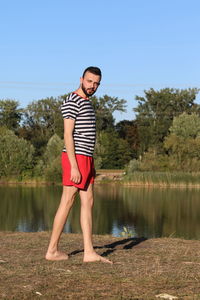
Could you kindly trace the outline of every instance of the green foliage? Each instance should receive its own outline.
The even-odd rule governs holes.
[[[124,182],[128,182],[133,183],[136,185],[143,185],[150,186],[157,185],[162,187],[166,187],[170,186],[175,187],[181,186],[179,187],[199,187],[200,177],[200,172],[195,172],[195,173],[182,171],[164,172],[145,171],[143,172],[139,171],[138,173],[137,171],[132,174],[126,175],[124,178]]]
[[[188,114],[184,113],[179,116],[174,118],[172,126],[170,128],[170,134],[166,137],[164,142],[164,146],[170,156],[170,163],[174,166],[176,170],[180,170],[191,171],[193,170],[198,171],[200,170],[200,137],[199,139],[200,133],[200,117],[196,113]]]
[[[52,161],[51,164],[48,164],[44,172],[45,178],[47,181],[52,182],[61,182],[62,180],[62,176],[61,159],[61,155],[60,155]]]
[[[102,131],[102,132],[98,134],[97,141],[97,145],[95,153],[95,158],[98,158],[99,167],[103,169],[117,169],[124,168],[124,167],[128,162],[131,158],[131,152],[127,141],[119,138],[117,134],[113,131],[107,132],[109,131]]]
[[[126,172],[131,175],[138,171],[200,171],[200,105],[195,103],[196,96],[199,90],[194,88],[182,90],[166,88],[158,91],[151,89],[145,92],[145,97],[136,96],[139,105],[134,109],[136,113],[136,120],[131,121],[127,120],[120,121],[116,125],[113,115],[115,111],[125,112],[126,103],[125,99],[120,99],[106,95],[102,97],[91,97],[96,114],[97,128],[97,138],[94,158],[96,169],[123,169],[126,165]],[[36,176],[45,176],[48,181],[60,181],[61,177],[61,170],[60,157],[63,145],[63,123],[60,106],[66,95],[55,98],[51,97],[32,102],[24,110],[18,109],[19,103],[13,100],[0,100],[0,125],[4,124],[5,128],[1,127],[1,137],[0,144],[2,151],[0,158],[0,176],[8,176],[12,175],[21,176],[32,173]],[[7,129],[14,129],[19,138],[12,132]]]
[[[5,128],[0,128],[0,150],[1,148],[0,155],[0,176],[4,176],[6,177],[13,176],[22,177],[26,175],[31,175],[34,164],[33,153],[34,155],[34,147],[27,141],[23,139],[18,138],[12,131]]]
[[[132,174],[136,171],[139,171],[140,169],[140,161],[135,159],[133,159],[129,161],[128,165],[127,165],[125,170],[128,175],[131,174]]]
[[[136,236],[136,234],[135,230],[131,229],[128,227],[124,226],[123,229],[123,231],[119,234],[123,237],[128,238],[132,238]]]
[[[0,162],[2,164],[1,173],[5,176],[12,174],[22,174],[26,170],[30,170],[34,176],[39,177],[45,176],[47,180],[54,181],[56,177],[61,178],[61,170],[60,157],[63,146],[63,122],[60,109],[60,105],[67,95],[64,95],[58,98],[51,97],[34,101],[27,106],[23,111],[18,109],[18,102],[10,100],[0,101],[0,124],[5,124],[6,127],[4,131],[6,138],[10,137],[9,146],[7,140],[4,144],[1,161],[5,155],[6,149],[11,151],[12,142],[15,144],[12,148],[17,152],[11,156],[15,158],[12,170],[12,163],[6,165],[8,169],[3,168],[3,161]],[[130,159],[133,152],[129,143],[126,139],[120,139],[116,133],[115,134],[113,112],[118,111],[125,111],[126,100],[106,95],[100,98],[92,97],[94,108],[96,112],[97,126],[97,132],[102,133],[99,144],[100,154],[95,156],[95,163],[96,167],[118,168],[123,167]],[[6,128],[10,128],[15,129],[19,138],[12,133],[8,132]],[[30,157],[27,157],[26,149],[29,149]],[[16,150],[20,145],[22,145],[21,150]],[[112,128],[112,133],[110,132]]]
[[[36,164],[33,170],[33,173],[36,178],[41,177],[43,177],[44,173],[46,167],[43,160],[41,159],[39,159]]]
[[[170,134],[165,138],[163,144],[163,149],[167,152],[158,153],[158,152],[155,146],[149,147],[147,151],[143,153],[141,161],[130,161],[130,162],[127,168],[127,174],[133,174],[136,170],[145,171],[200,171],[200,141],[199,137],[200,131],[200,118],[198,114],[194,113],[188,114],[184,112],[178,116],[173,119],[172,125],[169,129]]]
[[[145,152],[141,160],[140,165],[140,170],[143,171],[167,171],[169,167],[169,156],[165,154],[157,154],[155,150],[155,149],[150,148],[149,151]]]
[[[51,136],[56,133],[58,135],[62,138],[63,136],[63,121],[60,110],[60,106],[62,101],[61,98],[56,99],[52,97],[50,98],[43,99],[35,101],[28,105],[24,113],[23,125],[19,132],[19,136],[31,141],[34,146],[35,146],[36,150],[36,155],[40,157],[44,152],[48,141]]]
[[[16,130],[19,126],[22,114],[22,109],[20,109],[18,108],[19,104],[18,101],[7,99],[9,100],[0,100],[0,126],[5,126],[9,129],[12,130]]]
[[[56,182],[60,182],[62,177],[61,162],[61,154],[63,147],[63,142],[60,137],[56,134],[54,134],[49,140],[47,144],[46,150],[44,154],[44,166],[45,164],[44,174],[47,181]]]
[[[55,133],[59,134],[59,130],[61,129],[62,131],[62,125],[61,127],[62,119],[61,113],[60,111],[61,99],[57,99],[52,97],[48,98],[42,99],[41,100],[35,101],[28,105],[25,111],[25,118],[24,123],[30,126],[32,126],[39,125],[41,128],[41,132],[43,132],[45,128],[48,129],[49,134],[50,136]],[[64,134],[61,131],[60,134]]]
[[[115,127],[116,132],[118,133],[119,137],[127,141],[128,142],[131,153],[131,156],[136,158],[137,156],[138,158],[139,143],[139,139],[137,121],[134,121],[125,120],[118,122]]]
[[[116,97],[111,97],[107,95],[105,95],[102,97],[97,98],[96,96],[91,97],[91,100],[95,111],[96,117],[96,124],[97,132],[99,132],[102,130],[107,130],[113,128],[114,128],[114,121],[113,114],[116,110],[117,111],[125,112],[126,102],[127,101],[123,99],[119,99]]]
[[[175,166],[176,170],[183,170],[190,171],[194,170],[199,171],[200,169],[200,139],[198,138],[194,139],[190,138],[185,139],[185,138],[177,136],[173,134],[170,134],[166,139],[164,145],[165,147],[168,151],[170,155],[171,161],[175,161],[176,162]]]
[[[137,118],[140,141],[140,149],[141,153],[148,150],[150,147],[154,147],[158,153],[163,151],[163,142],[165,137],[167,136],[174,117],[178,116],[184,112],[190,113],[194,112],[199,113],[200,111],[200,106],[194,103],[197,94],[199,90],[194,88],[192,89],[187,89],[183,90],[166,88],[159,91],[152,89],[145,91],[145,96],[143,97],[136,96],[136,100],[139,102],[138,107],[133,110],[137,113]]]
[[[46,149],[44,156],[44,160],[46,165],[53,163],[51,162],[59,156],[57,155],[61,155],[61,154],[64,144],[63,140],[56,134],[54,134],[49,140],[47,144]]]
[[[176,136],[179,137],[186,138],[184,139],[191,138],[195,138],[200,136],[200,118],[198,114],[196,113],[188,114],[184,112],[184,113],[179,116],[174,118],[173,121],[172,125],[169,130],[171,134]]]

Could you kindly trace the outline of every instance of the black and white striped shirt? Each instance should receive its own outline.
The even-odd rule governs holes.
[[[89,156],[93,156],[94,149],[96,136],[96,124],[95,113],[91,101],[82,97],[75,93],[70,93],[66,98],[61,106],[61,110],[63,118],[75,120],[75,125],[73,135],[75,149],[75,153],[84,155]],[[63,152],[67,152],[67,150],[64,146]]]

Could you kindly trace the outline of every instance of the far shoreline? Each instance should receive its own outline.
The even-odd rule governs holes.
[[[111,180],[108,180],[104,181],[99,181],[94,183],[94,186],[104,185],[108,185],[119,186],[129,188],[145,188],[150,189],[155,188],[166,189],[170,188],[171,189],[200,189],[200,184],[195,184],[179,183],[175,184],[171,183],[172,184],[158,183],[153,183],[133,182],[122,182]],[[52,182],[45,182],[25,181],[15,181],[1,182],[0,180],[0,187],[2,186],[6,187],[17,186],[36,187],[55,186],[62,186],[62,183]]]
[[[186,188],[193,189],[200,189],[200,173],[178,172],[145,172],[137,171],[128,176],[124,170],[97,170],[97,175],[95,179],[95,185],[104,184],[109,184],[118,185],[126,187],[133,187],[156,188],[178,188],[182,189]],[[53,181],[47,181],[44,177],[38,178],[25,178],[27,179],[8,178],[4,178],[0,179],[0,186],[9,186],[13,185],[30,186],[62,186],[61,179]]]

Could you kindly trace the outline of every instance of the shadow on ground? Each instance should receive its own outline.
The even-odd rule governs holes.
[[[102,254],[100,255],[105,257],[119,249],[122,250],[127,250],[131,249],[135,246],[147,240],[147,238],[146,238],[140,237],[142,238],[128,238],[121,240],[108,244],[101,246],[95,246],[94,249],[106,249],[104,248],[108,249],[102,253]],[[68,255],[72,256],[75,255],[84,251],[82,248],[81,250],[77,250],[73,251]]]

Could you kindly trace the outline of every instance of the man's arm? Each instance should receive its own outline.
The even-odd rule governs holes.
[[[71,119],[64,119],[64,140],[67,151],[67,152],[71,167],[71,175],[70,180],[77,184],[80,182],[81,178],[81,174],[80,174],[76,159],[75,154],[75,150],[73,137],[73,133],[74,129],[75,121]]]

